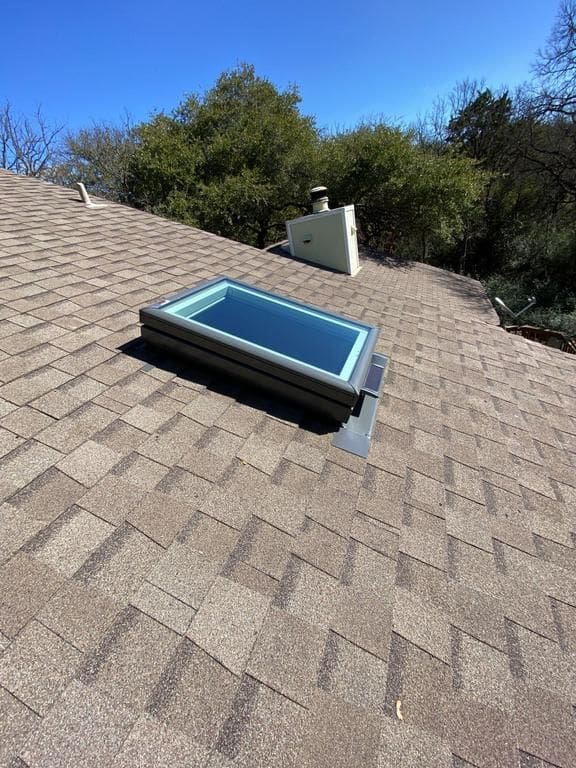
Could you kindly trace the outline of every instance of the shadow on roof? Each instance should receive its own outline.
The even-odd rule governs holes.
[[[235,380],[199,364],[194,366],[176,357],[163,353],[147,344],[139,337],[119,347],[117,349],[130,357],[144,363],[144,371],[155,368],[172,373],[180,378],[205,387],[211,391],[229,397],[246,406],[266,413],[272,417],[295,425],[307,431],[319,434],[328,434],[336,432],[341,425],[327,418],[317,417],[298,406],[257,389],[251,389]]]
[[[499,318],[482,285],[465,276],[455,273],[442,270],[438,270],[437,282],[444,288],[451,293],[470,304],[470,308],[477,312],[479,311],[486,316],[486,320],[491,319],[495,325],[499,325]]]
[[[376,264],[392,269],[396,269],[404,271],[410,271],[416,266],[417,262],[399,257],[386,252],[374,249],[361,245],[359,251],[360,256]]]
[[[360,257],[389,268],[407,271],[413,269],[416,263],[384,252],[372,249],[359,244],[359,253]],[[342,274],[340,271],[327,266],[305,260],[291,255],[287,249],[288,245],[288,241],[283,241],[264,248],[266,252],[297,262],[311,266],[322,271],[338,274]]]
[[[284,246],[287,246],[287,241],[277,244],[271,245],[264,249],[267,252],[284,258],[288,260],[304,264],[308,266],[312,266],[316,269],[335,274],[341,274],[340,270],[337,270],[328,266],[320,264],[315,262],[311,262],[296,256],[292,256],[289,251],[286,251]]]

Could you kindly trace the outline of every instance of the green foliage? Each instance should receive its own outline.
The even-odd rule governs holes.
[[[285,237],[285,221],[308,210],[309,190],[313,183],[328,183],[332,205],[355,203],[363,238],[368,245],[410,257],[433,258],[447,251],[469,228],[487,179],[473,161],[454,152],[435,153],[416,143],[411,132],[377,123],[360,125],[357,129],[321,138],[312,119],[299,113],[300,94],[294,86],[280,92],[269,80],[257,76],[252,66],[243,65],[223,74],[206,94],[188,96],[171,114],[160,113],[137,128],[97,126],[68,137],[69,159],[66,167],[67,181],[83,180],[91,191],[259,247]]]
[[[541,283],[536,285],[536,291],[533,281],[529,280],[524,281],[515,277],[507,277],[500,274],[496,274],[487,279],[484,284],[489,297],[493,299],[497,296],[501,299],[514,311],[522,309],[528,302],[528,297],[535,294],[538,302],[535,306],[519,317],[518,323],[538,326],[561,331],[570,337],[576,335],[576,293],[570,293],[569,286],[562,295],[550,290],[550,283]],[[506,323],[513,323],[512,319],[506,317]]]
[[[257,76],[252,66],[242,65],[221,75],[212,89],[202,96],[195,95],[186,99],[171,116],[159,115],[140,129],[141,147],[132,164],[132,189],[135,202],[146,209],[199,226],[219,234],[262,247],[273,239],[284,236],[284,220],[302,211],[314,173],[318,136],[312,119],[301,115],[298,106],[301,98],[293,86],[280,93],[269,80]]]
[[[440,156],[419,150],[415,154],[408,178],[415,213],[402,248],[403,253],[417,253],[417,241],[421,243],[421,256],[424,260],[431,255],[457,243],[459,237],[465,236],[475,218],[488,178],[486,174],[480,171],[475,163],[451,153],[446,153]]]
[[[464,231],[467,218],[471,215],[482,193],[486,178],[476,167],[474,162],[453,153],[438,155],[415,145],[409,132],[381,124],[364,124],[357,128],[326,139],[322,148],[322,177],[328,185],[332,202],[339,204],[354,202],[361,232],[368,246],[402,254],[427,258],[433,250],[444,248]]]
[[[82,129],[73,134],[68,134],[65,139],[65,157],[62,163],[54,168],[51,175],[54,181],[69,185],[82,180],[89,191],[102,197],[123,203],[130,203],[129,178],[129,169],[131,160],[136,150],[138,138],[134,127],[127,117],[120,125],[95,124],[90,128]]]
[[[201,149],[197,142],[189,141],[184,127],[177,119],[161,114],[154,117],[150,123],[141,125],[138,130],[140,142],[138,150],[131,159],[130,170],[130,192],[133,203],[146,210],[190,224],[197,224],[193,203],[198,194],[199,183],[197,172],[201,157]]]
[[[576,263],[576,232],[563,221],[555,221],[542,228],[527,228],[525,232],[517,232],[510,249],[512,255],[503,272],[489,277],[484,283],[491,299],[498,295],[512,310],[518,310],[527,303],[526,298],[533,295],[537,298],[537,305],[522,317],[522,322],[563,331],[569,335],[576,335],[576,283],[574,277],[574,270]]]
[[[208,92],[189,96],[171,114],[159,113],[136,129],[129,126],[95,126],[67,138],[68,158],[55,178],[69,182],[81,180],[96,193],[259,247],[285,237],[285,220],[309,211],[309,188],[314,184],[327,184],[332,207],[354,203],[361,241],[373,249],[430,263],[484,279],[490,292],[518,307],[528,295],[537,294],[538,306],[529,316],[553,328],[572,329],[576,304],[576,104],[573,51],[576,13],[575,0],[564,0],[549,46],[540,55],[532,85],[512,95],[507,89],[496,93],[474,81],[461,81],[448,99],[440,100],[431,115],[414,132],[380,122],[362,123],[351,130],[321,136],[312,119],[301,114],[299,93],[294,86],[281,91],[247,64],[222,74]]]
[[[354,130],[337,134],[324,140],[321,152],[321,179],[328,187],[332,206],[354,203],[356,207],[356,216],[362,235],[371,247],[380,246],[394,251],[403,232],[406,216],[407,197],[405,187],[406,171],[413,149],[409,139],[398,129],[393,129],[383,125],[363,125]]]
[[[476,159],[484,166],[493,171],[508,166],[509,137],[512,114],[512,101],[506,91],[499,96],[493,95],[489,88],[477,93],[476,97],[449,120],[446,138],[447,143],[456,148],[466,156]]]

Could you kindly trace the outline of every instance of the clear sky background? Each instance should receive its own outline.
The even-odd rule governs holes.
[[[7,98],[18,111],[31,112],[40,103],[47,117],[65,123],[72,129],[100,120],[115,121],[125,109],[137,120],[146,119],[153,110],[171,111],[186,93],[208,89],[221,72],[245,60],[281,88],[293,83],[300,87],[303,112],[315,115],[319,126],[327,129],[354,125],[361,117],[384,116],[391,120],[408,122],[429,108],[436,96],[448,93],[456,82],[465,78],[485,78],[489,86],[516,85],[528,79],[537,49],[545,44],[556,15],[558,0],[406,0],[347,2],[335,0],[284,3],[247,0],[91,0],[3,0],[1,18],[3,32],[0,47],[0,104]]]

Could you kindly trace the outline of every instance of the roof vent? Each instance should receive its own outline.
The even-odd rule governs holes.
[[[106,204],[100,203],[93,203],[88,193],[84,184],[80,182],[76,182],[76,186],[79,192],[82,202],[84,202],[87,207],[92,208],[100,208],[107,207]]]
[[[327,189],[325,186],[317,186],[310,190],[313,212],[314,214],[329,210],[328,202]]]

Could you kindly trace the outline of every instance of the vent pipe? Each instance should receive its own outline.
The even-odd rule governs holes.
[[[79,192],[81,199],[87,206],[91,206],[92,204],[91,200],[84,184],[80,182],[76,182],[76,186]]]
[[[93,203],[88,193],[84,184],[80,182],[76,182],[76,186],[79,192],[81,200],[88,208],[100,208],[107,207],[107,204],[97,203]]]
[[[326,186],[317,186],[310,190],[313,212],[314,213],[318,213],[329,210],[327,191]]]

